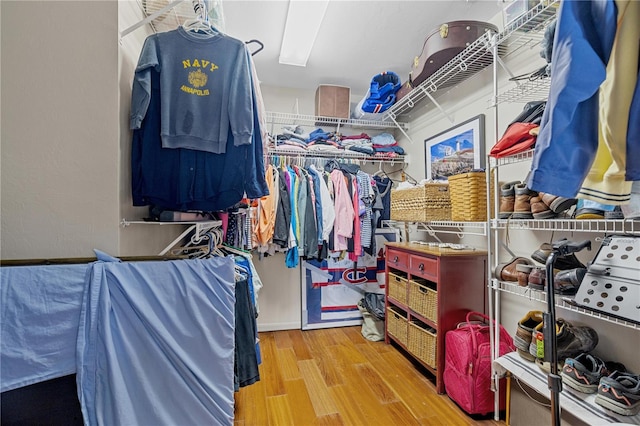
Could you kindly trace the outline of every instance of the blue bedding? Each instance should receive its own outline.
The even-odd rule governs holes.
[[[232,258],[147,262],[95,262],[90,264],[1,268],[2,294],[0,354],[2,392],[68,374],[77,373],[78,394],[85,423],[89,425],[107,424],[187,424],[228,425],[233,423],[234,393],[235,294],[234,263]]]
[[[201,260],[124,263],[93,263],[84,297],[79,329],[77,351],[79,396],[85,423],[90,425],[143,424],[227,425],[233,423],[234,355],[234,262],[230,257]]]
[[[61,265],[4,267],[0,269],[1,283],[0,288],[2,305],[0,311],[0,391],[7,391],[35,383],[75,373],[76,369],[75,349],[84,287],[87,264]]]

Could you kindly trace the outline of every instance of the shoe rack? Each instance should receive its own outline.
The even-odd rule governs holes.
[[[504,358],[498,356],[497,350],[499,346],[497,329],[500,323],[500,308],[501,294],[511,294],[522,297],[525,302],[546,302],[547,298],[546,292],[520,286],[517,282],[501,281],[495,278],[493,272],[498,264],[506,260],[501,258],[500,243],[509,232],[512,238],[518,238],[521,231],[545,231],[570,232],[592,238],[616,235],[640,236],[640,221],[624,220],[578,220],[568,217],[549,219],[489,219],[487,237],[488,267],[488,304],[489,316],[494,320],[496,325],[491,335],[492,359]],[[503,134],[498,123],[499,105],[515,102],[522,103],[547,98],[550,85],[549,79],[511,83],[517,85],[500,92],[498,79],[499,65],[504,67],[508,74],[512,75],[502,60],[498,60],[498,51],[517,50],[522,46],[534,47],[542,38],[546,25],[554,19],[559,2],[542,2],[493,39],[493,86],[494,92],[492,103],[495,112],[494,117],[495,135]],[[579,291],[576,296],[557,296],[554,301],[557,308],[574,312],[636,330],[640,330],[640,325],[604,309],[596,310],[576,301],[576,297],[584,297]],[[528,169],[533,156],[533,150],[502,158],[487,157],[487,187],[493,184],[496,189],[500,187],[500,171],[509,176],[509,167],[513,171]],[[499,421],[499,378],[504,371],[499,372],[492,366],[493,387],[495,392],[494,419]],[[495,212],[499,211],[500,191],[496,190],[492,199],[489,195],[487,205],[495,205]],[[526,382],[526,376],[510,372]]]

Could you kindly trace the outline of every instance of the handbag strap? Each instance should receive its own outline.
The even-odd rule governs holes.
[[[466,321],[464,326],[469,327],[472,341],[472,348],[474,357],[477,356],[477,340],[475,331],[485,327],[492,326],[496,324],[495,320],[482,313],[475,311],[469,311],[466,316]],[[511,337],[503,326],[499,324],[500,339],[508,344],[509,348],[513,350],[513,341]],[[471,319],[475,317],[482,319],[484,323],[479,323]]]

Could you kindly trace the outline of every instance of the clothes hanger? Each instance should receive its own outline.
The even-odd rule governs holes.
[[[221,247],[219,248],[222,250],[245,258],[252,259],[252,254],[249,252],[245,250],[231,246],[226,243],[222,243]]]
[[[188,32],[192,32],[202,36],[211,37],[219,35],[219,31],[211,25],[204,1],[205,0],[193,0],[193,6],[196,17],[195,19],[188,20],[183,23],[183,29]]]
[[[264,44],[260,41],[256,39],[252,39],[244,43],[247,45],[254,43],[258,44],[259,46],[255,51],[251,52],[251,56],[255,56],[258,53],[264,49]]]

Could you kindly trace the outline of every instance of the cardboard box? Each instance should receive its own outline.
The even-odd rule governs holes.
[[[316,91],[315,98],[315,115],[318,116],[349,119],[350,114],[350,88],[346,87],[331,85],[319,85]]]

